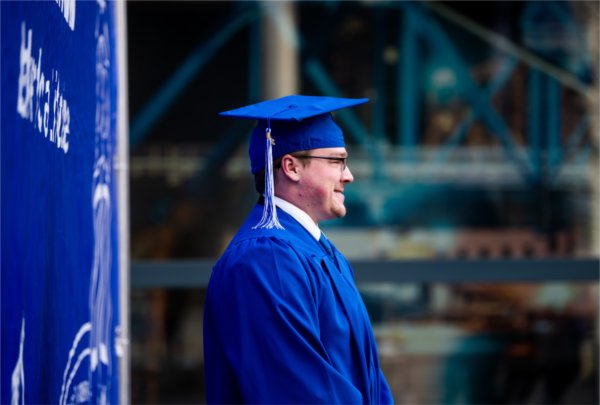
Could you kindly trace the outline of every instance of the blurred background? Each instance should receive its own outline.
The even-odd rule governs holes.
[[[194,2],[127,2],[130,129],[132,402],[137,403],[204,403],[202,336],[203,302],[211,268],[257,199],[247,157],[247,143],[252,124],[218,117],[220,111],[292,93],[370,98],[370,104],[335,115],[346,136],[355,182],[346,188],[347,217],[320,225],[353,264],[358,285],[371,317],[384,370],[398,404],[477,404],[598,403],[598,260],[599,254],[598,97],[599,3],[595,1],[563,1],[410,2],[406,1]]]

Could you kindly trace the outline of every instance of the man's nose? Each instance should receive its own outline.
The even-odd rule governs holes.
[[[352,174],[348,166],[347,165],[342,173],[341,181],[344,182],[353,182],[354,179]]]

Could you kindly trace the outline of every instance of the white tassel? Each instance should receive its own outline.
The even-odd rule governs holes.
[[[271,130],[269,124],[266,129],[265,176],[265,184],[264,207],[262,218],[252,229],[263,228],[270,229],[274,228],[279,229],[285,229],[279,222],[277,215],[276,207],[274,201],[274,187],[273,170],[272,147],[275,143],[275,141],[271,136]]]

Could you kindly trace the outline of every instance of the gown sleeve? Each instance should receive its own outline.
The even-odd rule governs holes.
[[[380,394],[379,403],[382,404],[394,404],[394,400],[390,389],[385,377],[382,372],[380,368],[379,371],[379,380],[380,388],[379,390]]]
[[[352,383],[334,368],[321,342],[318,315],[318,287],[307,269],[307,262],[299,257],[287,242],[268,238],[258,238],[238,243],[220,266],[216,267],[211,278],[207,300],[212,325],[224,351],[224,356],[229,374],[235,376],[236,384],[228,389],[237,391],[245,403],[363,403],[361,393]],[[212,380],[217,385],[224,382]]]

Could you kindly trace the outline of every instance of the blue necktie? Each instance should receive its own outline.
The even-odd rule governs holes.
[[[340,264],[338,260],[337,254],[335,252],[336,250],[332,243],[327,239],[322,232],[320,237],[319,242],[324,248],[335,265],[339,273],[345,278],[350,277],[345,272]]]
[[[333,260],[337,267],[339,267],[339,266],[336,255],[334,254],[335,250],[333,246],[330,241],[326,238],[324,234],[322,232],[319,242],[325,249],[328,254]]]
[[[323,233],[321,233],[321,235],[319,239],[319,242],[330,256],[333,256],[333,252],[329,242]]]

